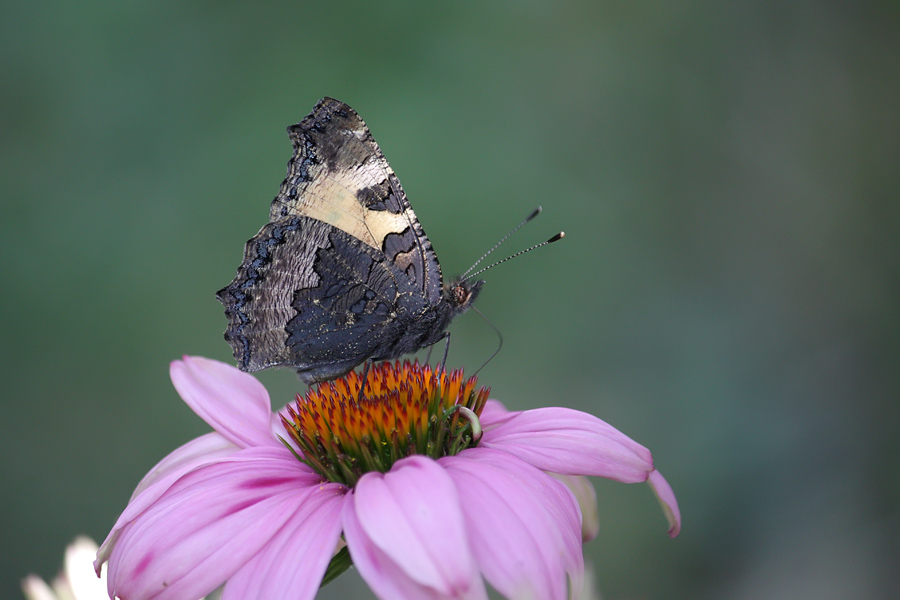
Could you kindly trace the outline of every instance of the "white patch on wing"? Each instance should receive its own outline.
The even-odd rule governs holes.
[[[360,203],[357,197],[358,190],[376,185],[379,181],[372,176],[375,169],[360,169],[354,173],[343,171],[334,172],[321,176],[308,184],[297,207],[302,214],[332,225],[380,251],[385,237],[391,233],[398,233],[409,227],[409,220],[405,213],[394,214],[388,211],[375,211],[364,208]]]

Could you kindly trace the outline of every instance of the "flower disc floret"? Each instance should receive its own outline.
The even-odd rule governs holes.
[[[302,451],[300,459],[330,481],[353,486],[364,473],[372,471],[386,473],[397,460],[416,454],[436,459],[454,455],[477,444],[477,420],[488,398],[489,388],[478,388],[476,377],[464,378],[462,369],[450,372],[406,361],[373,365],[368,371],[364,388],[360,393],[362,377],[354,371],[339,380],[318,384],[297,400],[281,418],[286,430]]]

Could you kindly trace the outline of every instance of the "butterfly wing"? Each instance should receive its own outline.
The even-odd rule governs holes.
[[[437,304],[441,298],[442,277],[439,262],[398,180],[364,122],[355,111],[345,104],[330,98],[323,98],[301,123],[287,128],[294,147],[294,154],[288,165],[288,173],[270,209],[270,221],[275,222],[290,216],[307,216],[332,225],[383,254],[401,270],[430,304]]]
[[[383,359],[408,351],[398,345],[411,324],[429,312],[427,303],[399,269],[381,253],[331,225],[308,217],[291,217],[266,225],[246,246],[244,260],[234,281],[216,295],[225,306],[229,324],[226,335],[242,370],[254,371],[278,365],[295,367],[304,381],[311,382],[332,379],[344,374],[368,358]]]
[[[307,383],[339,377],[367,359],[390,360],[437,341],[453,316],[469,305],[448,300],[443,292],[440,264],[396,177],[362,119],[347,104],[325,97],[302,122],[287,129],[295,149],[285,179],[270,208],[270,222],[245,246],[244,259],[233,282],[217,293],[230,322],[225,335],[242,370],[254,371],[277,365],[293,366]]]

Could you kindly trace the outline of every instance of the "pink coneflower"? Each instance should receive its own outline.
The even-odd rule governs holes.
[[[592,415],[559,407],[510,413],[459,372],[448,374],[413,363],[373,365],[358,403],[360,379],[355,373],[315,388],[280,413],[271,413],[268,393],[256,379],[225,364],[194,356],[171,364],[171,379],[184,401],[215,430],[179,448],[164,459],[143,479],[97,555],[96,568],[108,561],[108,592],[125,600],[199,598],[224,584],[223,600],[313,598],[323,580],[353,564],[378,597],[386,599],[487,598],[485,581],[507,598],[562,599],[578,593],[583,575],[581,512],[570,488],[548,474],[601,476],[624,482],[650,482],[670,521],[669,535],[677,535],[681,522],[672,490],[653,466],[649,451]]]

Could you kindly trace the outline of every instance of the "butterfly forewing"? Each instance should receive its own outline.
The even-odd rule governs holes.
[[[308,216],[337,227],[371,247],[382,252],[399,267],[430,302],[439,302],[442,283],[440,265],[423,230],[398,180],[364,122],[355,111],[345,104],[326,97],[298,124],[287,128],[294,147],[294,155],[288,165],[288,173],[270,209],[270,220],[275,221],[291,215]]]

